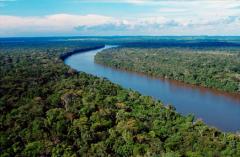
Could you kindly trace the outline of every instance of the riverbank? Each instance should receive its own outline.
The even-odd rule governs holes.
[[[86,48],[74,49],[73,51],[67,52],[62,53],[59,57],[60,59],[64,61],[66,58],[77,53],[87,52],[88,51],[100,49],[105,47],[105,45],[99,45],[101,46],[97,46]]]
[[[144,74],[155,77],[162,78],[169,80],[178,80],[178,81],[190,84],[214,89],[221,91],[225,91],[239,95],[240,79],[240,74],[238,71],[238,65],[240,65],[240,55],[236,52],[232,53],[227,51],[229,49],[219,51],[217,50],[205,50],[178,48],[158,48],[154,49],[138,48],[119,48],[111,51],[106,51],[100,54],[97,54],[95,58],[95,62],[108,66],[124,70],[132,71]]]
[[[178,113],[171,107],[166,107],[160,102],[148,96],[144,96],[137,92],[125,89],[105,79],[81,72],[73,74],[59,57],[59,56],[65,48],[51,47],[44,46],[40,47],[34,47],[30,44],[29,48],[19,46],[14,49],[12,53],[0,53],[0,68],[2,69],[0,73],[0,109],[1,113],[0,134],[1,139],[0,144],[0,156],[6,157],[11,156],[96,156],[169,156],[230,156],[240,156],[240,139],[238,135],[230,133],[224,133],[214,128],[209,127],[199,120],[195,121],[193,115],[183,116]],[[78,63],[82,63],[84,61],[77,59]],[[82,55],[90,55],[86,53],[79,53]],[[75,56],[76,54],[66,59],[68,59]]]
[[[170,81],[160,79],[134,73],[118,70],[108,67],[104,66],[94,63],[94,56],[98,53],[104,53],[104,49],[90,51],[87,53],[82,53],[71,56],[64,61],[65,63],[74,69],[88,73],[99,77],[103,77],[108,79],[112,82],[120,85],[125,88],[129,88],[139,92],[143,95],[151,96],[157,100],[161,101],[165,104],[173,104],[177,111],[183,115],[194,114],[198,118],[200,118],[209,125],[217,127],[221,129],[221,130],[235,132],[239,130],[240,126],[238,122],[240,119],[239,114],[240,116],[240,104],[238,99],[225,95],[216,94],[216,93],[209,90],[202,91],[204,90],[197,88],[191,88],[177,85]],[[211,112],[216,111],[218,112]]]
[[[192,90],[197,90],[201,92],[202,94],[210,92],[210,93],[214,93],[214,94],[222,97],[222,96],[237,102],[240,106],[240,93],[238,93],[228,92],[212,88],[202,86],[191,84],[186,83],[178,80],[175,80],[167,78],[160,77],[149,75],[145,75],[147,74],[142,72],[130,71],[130,70],[113,67],[110,67],[110,69],[111,68],[117,71],[127,73],[132,73],[140,76],[143,77],[143,76],[148,78],[169,82],[171,84],[176,86],[180,88],[186,88]],[[95,61],[95,63],[104,67],[108,68],[109,66]]]

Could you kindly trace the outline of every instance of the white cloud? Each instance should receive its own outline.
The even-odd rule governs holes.
[[[198,20],[176,19],[171,19],[164,17],[151,17],[131,19],[127,19],[121,20],[115,19],[110,22],[99,25],[91,26],[79,26],[74,28],[81,32],[86,34],[88,33],[93,34],[97,32],[98,33],[102,34],[106,33],[121,35],[121,33],[126,34],[132,34],[139,35],[137,34],[150,35],[184,35],[193,34],[204,35],[208,34],[217,33],[215,35],[223,33],[224,29],[226,34],[228,30],[232,30],[227,33],[229,34],[235,33],[239,34],[238,28],[240,24],[240,18],[236,16],[231,16],[209,21],[208,19],[204,19],[199,21]]]
[[[27,33],[32,32],[38,33],[45,32],[43,33],[54,32],[64,32],[62,33],[71,32],[76,26],[81,25],[86,25],[90,26],[103,24],[113,20],[111,19],[113,18],[99,15],[86,15],[82,16],[82,15],[60,14],[53,14],[55,15],[51,15],[40,17],[24,17],[12,16],[0,15],[0,35],[8,35],[8,33],[12,34],[17,33],[22,33],[26,32]]]
[[[53,14],[55,15],[51,15],[40,17],[35,17],[37,16],[31,17],[9,16],[4,15],[0,15],[0,28],[9,27],[29,26],[59,26],[61,25],[63,27],[73,26],[77,24],[90,25],[94,25],[103,23],[108,21],[112,19],[109,17],[98,15],[83,15],[85,16],[80,15],[62,14]]]
[[[195,34],[202,35],[202,34],[223,33],[224,29],[226,31],[224,33],[236,33],[236,35],[240,33],[237,28],[239,28],[240,24],[240,16],[227,16],[219,18],[214,19],[204,18],[205,17],[200,18],[190,19],[182,17],[183,18],[170,18],[163,16],[159,16],[132,18],[117,18],[99,15],[82,15],[60,14],[55,14],[41,17],[29,17],[7,16],[4,15],[0,16],[0,36],[30,35],[48,35],[52,34],[57,35],[121,35],[139,35],[137,34],[146,35],[188,35]]]

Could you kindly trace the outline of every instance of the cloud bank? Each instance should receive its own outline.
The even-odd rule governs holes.
[[[64,35],[132,35],[173,35],[177,34],[182,35],[204,35],[208,34],[213,35],[216,33],[221,32],[223,35],[231,32],[234,33],[240,33],[233,29],[236,28],[240,28],[240,20],[239,16],[230,16],[212,19],[194,19],[177,18],[175,19],[167,18],[163,16],[127,19],[117,18],[99,15],[82,15],[60,14],[56,14],[47,16],[39,17],[28,17],[6,16],[0,16],[0,35],[5,36],[30,34],[34,35],[35,32],[45,35],[53,33],[53,34]]]
[[[46,34],[50,33],[63,34],[74,33],[74,27],[79,26],[89,26],[89,27],[93,26],[100,25],[111,22],[113,18],[99,15],[82,15],[60,14],[53,14],[55,15],[51,15],[39,17],[24,17],[12,16],[0,15],[0,35],[4,36],[5,35],[26,34],[34,34],[35,32],[40,33]]]
[[[109,0],[103,0],[102,3],[125,3],[138,6],[152,8],[152,12],[144,12],[141,14],[137,13],[130,17],[118,15],[113,16],[109,15],[95,14],[72,14],[68,13],[56,14],[52,14],[44,16],[18,16],[0,15],[0,36],[29,36],[64,35],[240,35],[240,9],[238,9],[240,5],[240,1],[230,0],[207,0],[203,1],[195,0],[182,0],[178,1],[170,0],[125,0],[121,1]],[[100,0],[94,0],[90,1],[84,0],[75,0],[81,3],[100,3]],[[0,4],[4,2],[15,1],[13,0],[0,0]]]

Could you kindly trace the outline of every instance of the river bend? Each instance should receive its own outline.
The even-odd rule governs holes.
[[[152,96],[156,99],[161,100],[165,104],[171,104],[175,106],[178,112],[184,115],[190,114],[194,114],[196,118],[199,118],[209,125],[216,127],[223,131],[228,131],[233,132],[240,131],[240,96],[232,96],[227,94],[223,92],[218,92],[208,89],[190,86],[179,83],[172,81],[163,80],[133,73],[114,69],[107,67],[94,63],[94,57],[97,53],[116,46],[105,46],[105,48],[78,53],[72,55],[68,57],[64,60],[65,63],[74,69],[88,73],[97,76],[106,78],[113,82],[118,84],[125,88],[130,88],[139,92],[144,95]]]

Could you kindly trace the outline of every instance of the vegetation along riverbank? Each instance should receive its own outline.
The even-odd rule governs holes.
[[[47,45],[23,47],[18,45],[14,48],[1,47],[0,51],[0,120],[0,156],[63,156],[67,157],[88,156],[172,156],[176,157],[185,156],[193,157],[202,156],[240,156],[240,137],[236,134],[228,133],[224,133],[214,128],[209,127],[199,120],[195,120],[192,115],[186,116],[182,116],[176,112],[172,106],[165,107],[161,102],[153,100],[151,97],[143,96],[134,91],[127,90],[105,79],[96,77],[82,72],[78,73],[65,65],[59,56],[65,52],[69,52],[73,50],[74,45],[51,46]],[[77,48],[79,49],[93,46],[83,44]]]
[[[147,75],[164,78],[175,80],[195,85],[212,88],[224,91],[235,93],[240,93],[240,53],[235,49],[228,48],[214,49],[185,48],[168,48],[161,48],[118,48],[107,50],[103,52],[99,53],[95,56],[95,62],[108,66],[120,69],[136,72],[143,73]]]

